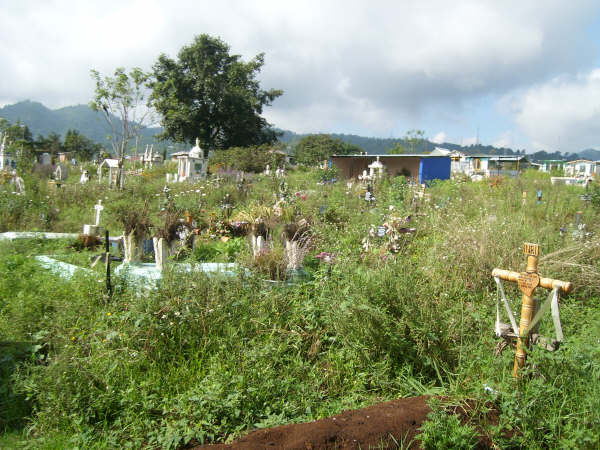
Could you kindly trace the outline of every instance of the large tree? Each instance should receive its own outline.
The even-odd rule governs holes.
[[[222,149],[239,146],[257,145],[274,142],[278,135],[261,115],[264,106],[270,105],[272,101],[283,93],[280,89],[262,90],[256,77],[264,63],[264,54],[260,54],[248,62],[242,61],[240,55],[230,55],[228,45],[218,38],[203,34],[196,37],[191,45],[185,46],[179,51],[176,61],[161,53],[154,67],[154,79],[151,85],[153,90],[152,97],[154,107],[162,117],[163,138],[169,138],[179,142],[192,142],[198,137],[203,147],[210,149]]]
[[[346,143],[338,138],[334,138],[326,134],[316,134],[303,137],[295,146],[294,151],[294,157],[297,163],[308,165],[314,165],[328,159],[333,155],[345,155],[362,153],[363,149],[357,145]]]

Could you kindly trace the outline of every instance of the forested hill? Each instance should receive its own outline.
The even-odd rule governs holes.
[[[509,148],[498,148],[487,145],[481,145],[462,146],[457,144],[447,143],[437,144],[425,139],[412,144],[404,142],[402,138],[387,138],[365,137],[348,134],[341,134],[329,133],[331,137],[338,138],[347,143],[356,145],[362,148],[369,154],[384,154],[396,144],[400,144],[406,147],[410,153],[429,153],[437,147],[440,147],[451,150],[456,150],[471,154],[479,153],[484,154],[496,154],[505,155],[525,154],[525,150],[519,150],[515,151]],[[292,144],[296,142],[307,134],[298,134],[285,130],[280,130],[283,134],[280,140]]]
[[[334,138],[338,138],[347,143],[356,145],[360,147],[370,154],[384,154],[396,144],[400,144],[407,148],[409,153],[428,153],[437,147],[439,147],[450,150],[455,150],[469,154],[514,155],[520,154],[525,155],[525,149],[515,150],[503,147],[499,148],[483,144],[464,146],[451,143],[443,143],[439,144],[426,140],[419,141],[412,145],[401,138],[387,138],[365,137],[348,134],[340,134],[330,133],[329,135]],[[568,153],[539,151],[532,154],[527,155],[530,160],[546,160],[557,159],[572,160],[579,159],[600,160],[600,151],[593,149],[588,149],[575,153]],[[293,144],[309,134],[299,134],[286,130],[277,130],[283,133],[279,140],[293,145]]]
[[[46,136],[53,132],[59,134],[63,139],[69,129],[74,129],[83,135],[102,145],[108,146],[107,135],[111,134],[111,129],[101,114],[93,111],[86,105],[69,106],[53,110],[38,102],[27,100],[0,108],[0,117],[6,119],[12,123],[19,121],[26,124],[31,132],[35,136],[41,135]],[[144,145],[153,141],[152,136],[160,132],[159,128],[143,129],[143,137],[139,145]],[[119,119],[115,118],[116,123],[120,124]]]
[[[101,114],[93,111],[86,105],[69,106],[53,110],[46,107],[41,103],[28,100],[0,108],[0,118],[4,118],[13,123],[20,121],[26,124],[34,136],[42,135],[47,136],[51,133],[58,133],[63,139],[68,129],[74,129],[83,135],[96,142],[108,147],[107,135],[112,131]],[[402,139],[369,137],[347,134],[329,134],[333,137],[358,146],[370,154],[384,154],[396,144],[400,144],[413,153],[428,153],[438,146],[448,149],[461,151],[470,154],[478,153],[507,155],[524,154],[524,150],[515,151],[509,148],[497,148],[487,145],[477,145],[465,146],[449,143],[436,144],[426,140],[419,141],[412,144],[404,142]],[[571,160],[581,158],[595,160],[600,160],[600,150],[588,149],[579,152],[562,154],[558,152],[551,153],[543,152],[537,152],[528,156],[533,160],[554,159],[564,159]],[[144,129],[139,144],[140,149],[150,143],[157,143],[155,136],[161,132],[161,128]],[[281,141],[292,145],[308,134],[299,134],[286,130],[279,130],[282,134]],[[171,150],[183,150],[187,145],[161,141],[159,149],[172,146]]]

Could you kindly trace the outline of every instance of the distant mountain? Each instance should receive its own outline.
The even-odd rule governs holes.
[[[487,145],[480,145],[463,146],[451,143],[446,143],[438,144],[424,139],[423,141],[416,143],[409,153],[429,153],[437,147],[440,147],[451,150],[457,150],[469,154],[494,154],[507,155],[524,154],[525,150],[519,150],[515,151],[509,148],[498,148]],[[409,144],[405,142],[400,138],[386,138],[364,137],[355,135],[328,133],[331,137],[340,139],[347,143],[356,145],[362,148],[369,154],[386,154],[388,149],[392,148],[395,144],[400,143],[410,148]],[[277,130],[283,133],[279,140],[292,145],[309,134],[297,134],[293,132],[285,130]]]
[[[41,103],[28,100],[0,108],[0,117],[7,119],[12,123],[19,121],[26,123],[35,138],[39,135],[46,136],[53,132],[57,132],[63,139],[68,129],[75,129],[92,140],[101,144],[110,149],[110,144],[106,137],[111,133],[110,128],[101,114],[93,111],[86,105],[69,106],[53,110],[46,107]],[[411,151],[415,153],[427,153],[438,147],[459,151],[469,154],[489,154],[506,155],[525,154],[525,150],[515,150],[508,148],[498,148],[487,145],[477,145],[463,146],[451,143],[437,144],[427,140],[423,140],[415,145]],[[340,139],[347,143],[359,146],[370,154],[384,154],[397,143],[403,143],[402,138],[386,138],[366,137],[349,134],[340,134],[330,133],[332,137]],[[569,160],[580,159],[600,160],[600,150],[587,149],[576,153],[555,153],[537,152],[527,156],[531,159],[535,160],[550,159],[565,159]],[[148,128],[143,131],[137,148],[143,150],[146,144],[154,144],[157,151],[168,148],[170,152],[183,150],[188,146],[167,141],[159,142],[153,137],[161,132],[161,128]],[[288,130],[277,130],[282,133],[280,141],[292,145],[309,134],[298,134]],[[129,149],[133,146],[135,142],[129,142]]]
[[[599,150],[591,149],[587,149],[578,152],[579,157],[583,159],[586,159],[594,161],[600,161],[600,152]]]
[[[110,149],[110,143],[106,138],[112,131],[102,115],[92,110],[86,105],[69,106],[53,110],[38,102],[28,100],[0,108],[0,117],[7,119],[12,123],[19,121],[26,123],[34,137],[41,135],[46,136],[53,132],[59,134],[63,139],[69,129],[75,129],[87,137],[99,143]],[[138,145],[142,149],[146,144],[157,143],[153,136],[161,132],[161,128],[149,128],[142,131]],[[164,147],[171,144],[162,142],[159,147]],[[115,119],[120,125],[120,119]],[[135,144],[130,141],[130,147]]]

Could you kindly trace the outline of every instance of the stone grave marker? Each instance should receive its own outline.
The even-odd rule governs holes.
[[[98,203],[94,206],[95,212],[96,210],[95,217],[95,223],[92,225],[84,224],[83,229],[83,234],[91,236],[99,236],[101,232],[100,221],[101,211],[105,208],[102,204],[102,200],[98,200]]]

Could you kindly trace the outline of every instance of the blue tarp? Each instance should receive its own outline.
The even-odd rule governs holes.
[[[451,161],[449,157],[430,157],[426,158],[421,158],[419,169],[419,184],[429,184],[429,181],[438,179],[445,180],[450,178]]]

